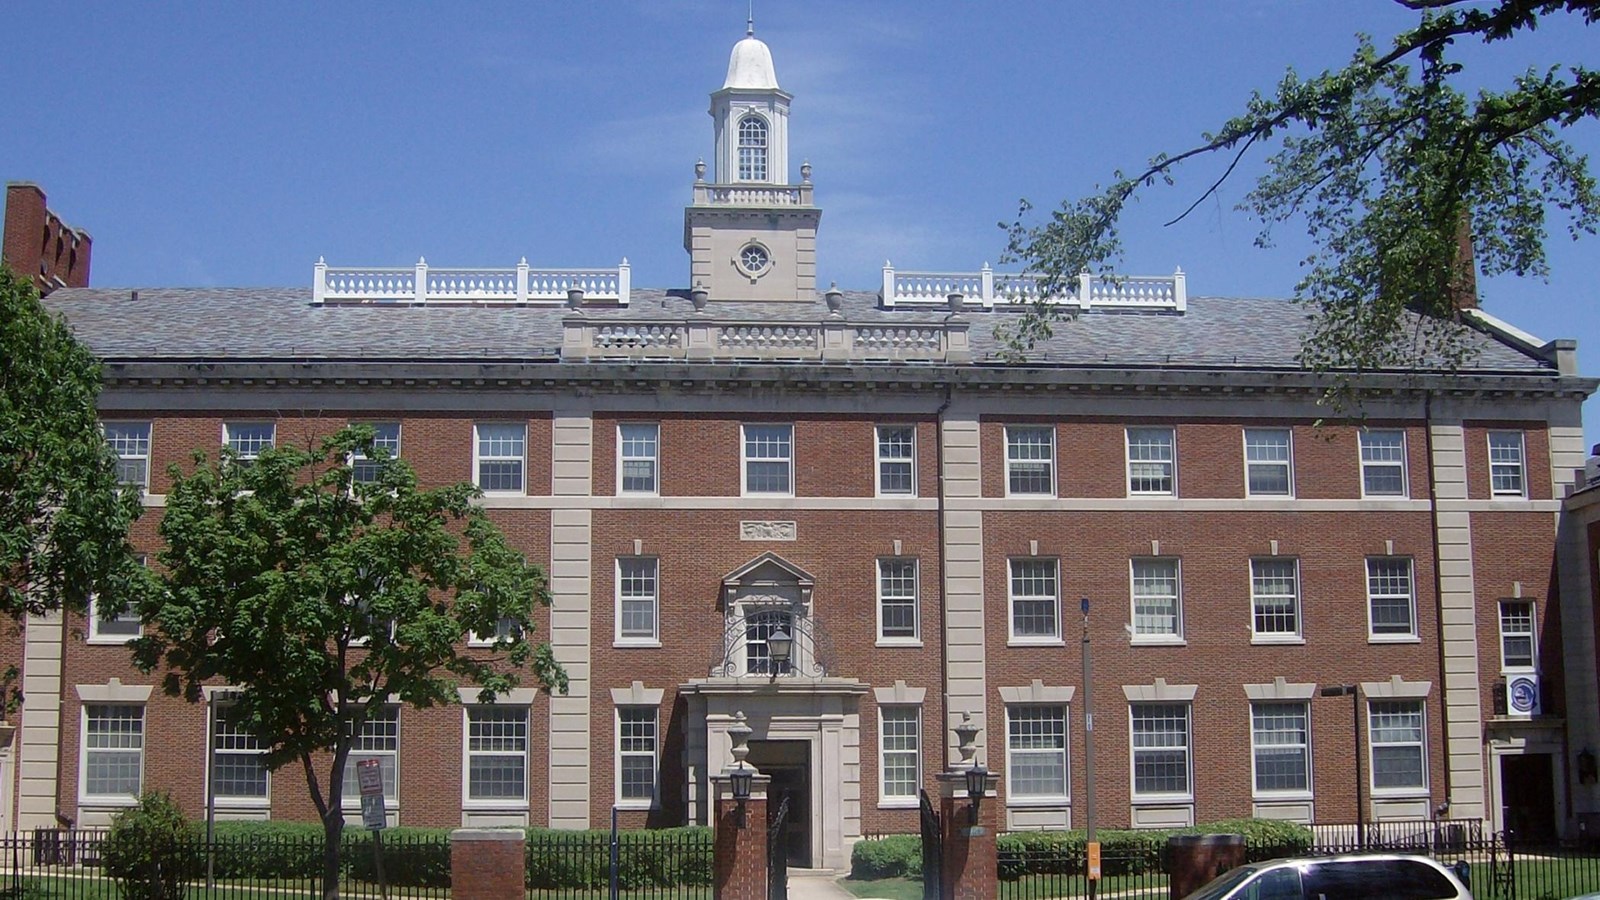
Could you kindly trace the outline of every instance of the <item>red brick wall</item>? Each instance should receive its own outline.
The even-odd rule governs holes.
[[[1552,482],[1547,424],[1539,422],[1484,423],[1467,423],[1464,429],[1465,451],[1469,497],[1473,499],[1491,499],[1491,476],[1488,457],[1488,432],[1493,431],[1522,431],[1524,440],[1525,474],[1526,495],[1529,499],[1542,500],[1551,499]]]
[[[0,247],[0,257],[18,275],[30,279],[42,294],[54,288],[58,279],[68,287],[82,287],[88,285],[92,240],[89,235],[66,224],[47,208],[45,194],[38,186],[28,183],[10,183],[7,188],[3,243]]]

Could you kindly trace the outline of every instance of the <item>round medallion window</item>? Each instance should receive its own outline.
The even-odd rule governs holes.
[[[770,263],[770,257],[765,248],[757,244],[750,244],[741,250],[739,258],[741,265],[745,271],[751,274],[758,274],[764,271]]]

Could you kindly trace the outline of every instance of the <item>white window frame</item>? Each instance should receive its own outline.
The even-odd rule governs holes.
[[[1517,430],[1490,430],[1486,436],[1491,497],[1517,499],[1528,497],[1528,487],[1526,443],[1524,432]],[[1497,438],[1515,438],[1515,460],[1495,461],[1496,449],[1495,443]],[[1514,469],[1517,485],[1516,489],[1504,489],[1496,486],[1496,469]]]
[[[257,742],[253,736],[242,730],[234,732],[238,738],[248,741],[249,745],[224,750],[216,745],[220,736],[218,725],[231,703],[218,701],[211,704],[213,714],[208,716],[207,745],[212,755],[210,761],[211,777],[207,779],[208,787],[215,795],[215,804],[219,807],[231,808],[250,807],[270,807],[272,795],[271,787],[272,772],[261,762],[265,791],[262,796],[224,794],[216,792],[218,758],[224,754],[240,756],[251,755],[264,757],[266,751]]]
[[[660,568],[658,556],[617,556],[614,568],[615,592],[615,645],[622,646],[660,647]],[[627,634],[624,630],[624,600],[640,601],[648,599],[650,606],[651,629],[649,634]],[[625,588],[630,579],[625,576],[625,567],[638,563],[647,569],[641,573],[649,581],[650,593],[626,593]]]
[[[1133,557],[1129,562],[1130,618],[1133,628],[1130,638],[1133,644],[1171,645],[1185,643],[1181,559],[1174,557]],[[1173,624],[1172,631],[1149,632],[1141,631],[1139,625],[1139,582],[1140,569],[1144,566],[1171,566],[1173,592],[1171,597]]]
[[[1537,607],[1532,599],[1509,598],[1501,600],[1497,612],[1500,641],[1501,671],[1508,674],[1513,673],[1522,674],[1536,672],[1538,667]],[[1528,658],[1529,662],[1525,665],[1512,665],[1509,661],[1510,655],[1507,650],[1507,638],[1526,638],[1529,647]],[[1527,631],[1512,631],[1507,628],[1508,622],[1507,611],[1510,606],[1526,606]]]
[[[1313,780],[1310,730],[1311,722],[1309,702],[1304,700],[1260,700],[1250,702],[1248,711],[1250,726],[1252,795],[1257,798],[1274,799],[1309,798],[1313,795]],[[1279,749],[1298,748],[1303,764],[1305,786],[1301,788],[1260,788],[1259,755],[1263,750]],[[1256,716],[1258,707],[1296,707],[1303,723],[1303,741],[1299,743],[1263,743],[1257,727]]]
[[[136,805],[139,795],[144,789],[144,774],[145,752],[148,734],[148,717],[146,704],[142,702],[85,702],[80,709],[80,733],[83,737],[79,749],[79,804],[126,806]],[[136,751],[139,765],[139,789],[131,793],[95,794],[89,792],[89,755],[96,751],[116,753]],[[134,748],[111,747],[91,748],[91,737],[89,727],[91,711],[95,709],[138,709],[139,715],[138,746]]]
[[[922,750],[922,728],[921,705],[913,703],[878,704],[878,796],[880,808],[913,808],[918,806],[923,773],[921,762]],[[913,761],[914,773],[911,793],[890,795],[888,791],[888,759],[891,752],[900,755],[910,754]],[[909,750],[903,747],[892,750],[888,747],[888,738],[885,713],[901,715],[909,713],[912,729],[910,736],[913,746]]]
[[[618,422],[617,431],[616,491],[618,495],[637,496],[660,496],[660,446],[661,436],[659,422]],[[627,487],[626,467],[630,463],[648,463],[650,470],[650,484],[648,488]],[[648,438],[652,451],[649,455],[630,454],[628,448],[630,439],[627,433],[630,429],[647,429],[650,433]],[[641,436],[632,440],[636,442],[645,439]]]
[[[1369,643],[1389,642],[1414,642],[1419,641],[1418,609],[1414,558],[1405,556],[1370,556],[1365,559],[1364,573],[1366,581],[1367,611]],[[1373,582],[1374,564],[1404,563],[1406,567],[1406,577],[1408,588],[1406,597],[1409,613],[1409,630],[1404,632],[1394,631],[1376,632],[1373,612],[1375,600],[1396,600],[1402,595],[1391,592],[1375,592]]]
[[[1364,429],[1358,432],[1358,443],[1361,483],[1361,497],[1366,498],[1403,499],[1409,498],[1409,449],[1405,429]],[[1374,493],[1368,490],[1368,470],[1392,468],[1398,468],[1400,479],[1399,491]],[[1398,436],[1400,458],[1396,460],[1382,459],[1369,459],[1369,441],[1381,436]],[[1379,449],[1375,446],[1370,449]]]
[[[792,423],[755,422],[742,424],[740,438],[741,466],[740,477],[741,496],[760,497],[795,497],[795,429]],[[755,457],[750,456],[750,443],[751,429],[781,429],[787,432],[786,443],[787,455]],[[786,489],[774,491],[750,490],[751,471],[750,467],[752,463],[778,464],[783,463],[787,464]]]
[[[1191,701],[1139,701],[1129,703],[1129,740],[1130,758],[1129,783],[1132,800],[1136,803],[1192,802],[1194,798],[1194,760],[1193,705]],[[1164,707],[1181,708],[1184,712],[1184,742],[1182,746],[1185,766],[1186,792],[1141,792],[1138,787],[1137,774],[1138,757],[1141,751],[1158,752],[1174,749],[1169,747],[1152,747],[1142,748],[1137,745],[1137,730],[1135,726],[1138,709]]]
[[[247,465],[259,457],[260,452],[276,446],[276,422],[267,420],[239,420],[223,422],[222,446],[234,449],[236,462]],[[235,430],[262,427],[268,429],[268,437],[248,453],[240,450],[236,438]]]
[[[1006,727],[1005,738],[1006,780],[1006,804],[1011,807],[1040,806],[1055,806],[1071,803],[1070,756],[1071,751],[1070,736],[1070,704],[1041,702],[1037,703],[1009,703],[1005,705]],[[1053,710],[1059,715],[1062,728],[1062,747],[1060,751],[1063,792],[1056,794],[1021,793],[1014,783],[1012,777],[1017,770],[1016,756],[1020,754],[1035,754],[1041,756],[1054,750],[1035,748],[1021,748],[1014,746],[1013,725],[1018,721],[1016,717],[1019,710]]]
[[[399,763],[402,724],[399,704],[384,704],[378,716],[369,715],[363,722],[363,731],[352,740],[351,749],[347,757],[342,805],[346,809],[360,809],[359,783],[355,768],[356,761],[366,759],[380,759],[380,772],[382,768],[381,760],[388,759],[393,773],[392,786],[387,782],[383,783],[386,812],[393,813],[398,807],[398,786],[400,782]],[[368,727],[380,723],[386,723],[393,720],[393,734],[366,734]],[[364,741],[392,743],[394,749],[356,749]],[[353,785],[357,790],[350,790]]]
[[[1368,786],[1372,797],[1412,796],[1428,796],[1430,779],[1427,740],[1428,734],[1427,703],[1421,698],[1368,698],[1366,730],[1368,761]],[[1377,787],[1376,751],[1380,747],[1410,747],[1415,746],[1420,759],[1421,785]],[[1419,738],[1415,741],[1387,741],[1380,744],[1376,739],[1373,723],[1375,707],[1381,704],[1393,706],[1415,706]]]
[[[1262,427],[1243,429],[1245,478],[1246,496],[1253,498],[1292,499],[1295,495],[1293,430],[1286,427]],[[1285,490],[1280,492],[1255,491],[1251,487],[1251,470],[1256,467],[1268,467],[1281,468],[1284,474]],[[1286,458],[1282,460],[1255,460],[1251,458],[1252,448],[1252,436],[1263,437],[1269,435],[1282,437]],[[1278,446],[1277,441],[1273,443],[1274,450]]]
[[[1249,576],[1251,604],[1249,621],[1253,643],[1303,643],[1304,620],[1302,606],[1299,559],[1295,557],[1268,557],[1253,557],[1249,561]],[[1257,627],[1263,601],[1277,601],[1286,597],[1290,600],[1294,622],[1293,631],[1262,631]],[[1281,565],[1286,564],[1291,567],[1292,593],[1288,595],[1260,592],[1257,565]]]
[[[922,646],[920,627],[920,560],[914,557],[880,557],[875,563],[877,630],[877,643],[881,646]],[[885,605],[890,602],[900,605],[910,602],[912,617],[912,635],[889,635],[885,633]],[[886,592],[885,569],[890,565],[910,565],[910,594]]]
[[[639,810],[659,808],[661,791],[660,764],[661,753],[660,710],[657,706],[628,704],[615,707],[614,720],[615,803],[618,808]],[[624,761],[626,757],[642,757],[647,755],[651,761],[651,794],[649,798],[623,797],[623,783]],[[652,746],[651,751],[624,750],[622,746],[623,736],[623,721],[625,713],[638,713],[647,714],[651,729],[650,739]]]
[[[1177,471],[1176,436],[1174,428],[1163,426],[1127,426],[1125,430],[1125,486],[1128,496],[1177,496]],[[1166,447],[1168,454],[1165,459],[1134,459],[1134,439],[1136,433],[1164,433],[1166,437]],[[1144,465],[1165,465],[1167,487],[1163,489],[1140,489],[1135,487],[1134,467],[1136,463]]]
[[[914,497],[918,496],[917,473],[917,454],[916,425],[908,424],[878,424],[874,430],[875,458],[875,481],[876,495],[880,497]],[[884,486],[884,474],[886,466],[906,466],[909,470],[909,487],[905,490],[887,490]],[[885,433],[903,431],[910,435],[908,456],[890,456],[885,454]]]
[[[116,645],[125,644],[142,636],[142,623],[137,613],[125,606],[123,611],[113,618],[112,622],[123,623],[128,622],[130,616],[136,630],[131,634],[106,633],[102,629],[106,623],[101,620],[98,595],[91,594],[88,601],[86,643],[97,645]],[[142,566],[146,564],[145,557],[141,555],[138,560]]]
[[[102,422],[102,432],[113,452],[117,455],[119,463],[117,473],[120,484],[137,486],[148,491],[150,483],[151,450],[153,429],[153,423],[148,420],[138,421],[114,420]],[[142,462],[143,474],[139,480],[123,479],[123,464],[132,461]],[[113,436],[111,432],[117,429],[127,429],[130,433]],[[142,452],[123,452],[124,450],[137,451],[142,444]]]
[[[1014,557],[1007,560],[1007,612],[1009,643],[1023,645],[1060,645],[1064,643],[1062,633],[1060,559],[1051,557]],[[1018,635],[1016,628],[1018,602],[1033,602],[1047,599],[1053,603],[1054,633],[1049,635],[1039,634]],[[1055,588],[1053,596],[1041,594],[1017,594],[1014,590],[1017,564],[1049,564]]]
[[[1056,461],[1056,428],[1052,425],[1008,425],[1004,427],[1005,460],[1005,497],[1031,497],[1042,498],[1055,497],[1058,491]],[[1012,487],[1013,467],[1024,465],[1045,465],[1048,491],[1014,491]],[[1047,452],[1043,459],[1016,456],[1013,451],[1025,446],[1040,446],[1032,443],[1025,445],[1013,439],[1026,432],[1043,433],[1047,439],[1043,445]]]
[[[401,458],[402,436],[402,423],[398,421],[371,421],[351,424],[362,424],[370,426],[375,430],[374,449],[382,448],[388,450],[389,455],[383,462],[390,462]],[[360,477],[363,464],[375,462],[367,456],[363,450],[357,449],[351,452],[349,462],[351,467],[352,483],[372,483],[377,480],[378,470],[373,466],[373,477],[366,478]],[[381,433],[381,429],[385,429],[393,426],[392,448],[389,440]]]
[[[501,617],[496,624],[495,633],[488,635],[481,635],[475,632],[469,634],[467,642],[469,647],[478,648],[489,648],[494,646],[500,639],[502,632],[510,634],[512,621],[510,617]]]
[[[473,423],[473,461],[472,468],[473,484],[479,487],[486,496],[525,496],[528,488],[528,431],[526,422],[504,421],[485,421]],[[482,453],[485,428],[500,428],[519,429],[522,448],[521,456],[499,455],[487,456]],[[514,461],[519,465],[518,474],[519,487],[514,488],[492,489],[484,488],[481,467],[484,462],[504,463]]]
[[[462,750],[462,800],[464,808],[479,809],[487,808],[524,810],[530,807],[532,722],[531,707],[523,704],[474,704],[463,707]],[[516,751],[489,750],[471,750],[473,713],[521,712],[524,727],[521,752],[523,772],[522,797],[476,797],[472,796],[471,761],[478,756],[503,757],[518,755]]]
[[[771,161],[772,125],[766,118],[753,111],[746,111],[738,120],[735,127],[736,173],[739,182],[769,182]],[[746,143],[745,124],[752,122],[760,124],[760,143]],[[746,150],[753,151],[747,157]]]

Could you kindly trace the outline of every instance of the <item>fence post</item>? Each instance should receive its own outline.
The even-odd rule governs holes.
[[[619,892],[619,847],[618,824],[618,809],[614,806],[611,811],[611,826],[609,852],[609,894],[610,900],[618,900]]]
[[[1211,834],[1207,835],[1177,835],[1169,838],[1167,844],[1167,866],[1171,900],[1178,900],[1204,885],[1220,874],[1243,864],[1245,855],[1245,839],[1243,835],[1231,834]]]
[[[767,807],[770,776],[757,774],[752,777],[750,797],[741,803],[733,798],[731,780],[725,772],[711,777],[715,799],[714,816],[714,900],[767,900],[768,857]]]
[[[451,888],[453,896],[475,900],[526,900],[525,882],[526,864],[525,848],[526,834],[522,829],[492,828],[459,828],[451,831]]]
[[[1000,821],[1000,806],[997,793],[998,773],[989,772],[974,822],[972,799],[967,792],[967,771],[958,769],[939,773],[936,777],[940,785],[943,869],[941,883],[945,900],[995,900],[998,888],[998,860],[996,839]]]

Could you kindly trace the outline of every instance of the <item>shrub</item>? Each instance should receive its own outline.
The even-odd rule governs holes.
[[[319,877],[322,871],[323,827],[317,823],[275,822],[233,822],[215,822],[213,869],[218,878],[262,880],[281,879],[303,879]],[[198,836],[204,837],[204,827],[203,823],[194,827]]]
[[[625,890],[681,885],[704,886],[713,881],[711,830],[702,826],[619,832],[619,886]],[[571,831],[530,828],[527,833],[526,855],[527,859],[526,886],[540,889],[602,889],[609,885],[609,830]]]
[[[1159,872],[1165,870],[1165,848],[1170,837],[1182,834],[1240,834],[1245,837],[1247,862],[1306,853],[1313,843],[1310,828],[1292,823],[1259,819],[1233,819],[1173,830],[1098,830],[1097,837],[1102,846],[1102,875],[1107,876]],[[1004,880],[1015,880],[1026,875],[1045,874],[1075,875],[1084,872],[1087,838],[1083,830],[1005,833],[997,838],[999,877]]]
[[[450,883],[450,848],[447,829],[393,828],[384,830],[381,851],[385,879],[390,885],[424,887],[448,887]],[[350,877],[374,883],[378,881],[371,831],[347,828],[343,836],[343,860]]]
[[[185,890],[185,881],[198,871],[196,848],[187,822],[169,796],[163,792],[145,792],[139,799],[137,806],[121,812],[114,817],[109,833],[101,846],[102,861],[106,871],[117,883],[120,896],[126,900],[181,900]]]
[[[919,835],[892,835],[880,838],[856,842],[852,852],[851,878],[870,879],[897,877],[920,878],[922,870],[921,839]]]

